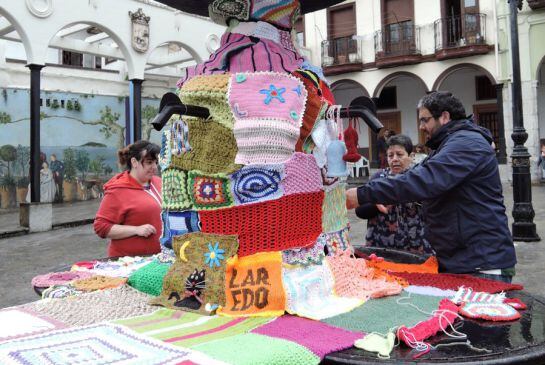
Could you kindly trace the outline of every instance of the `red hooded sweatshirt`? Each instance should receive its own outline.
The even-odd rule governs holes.
[[[145,188],[130,175],[128,170],[115,176],[104,185],[105,194],[95,218],[94,229],[97,235],[103,238],[107,236],[114,224],[136,226],[147,224],[153,225],[157,233],[148,237],[133,236],[123,239],[112,239],[108,248],[108,257],[123,256],[152,255],[160,252],[160,246],[159,239],[162,232],[161,209],[161,178],[154,176],[149,187]]]

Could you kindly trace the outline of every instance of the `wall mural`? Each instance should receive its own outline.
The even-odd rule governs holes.
[[[100,197],[102,193],[102,184],[118,171],[117,160],[117,150],[125,145],[125,122],[128,118],[125,97],[42,91],[41,96],[41,150],[42,169],[40,173],[41,200],[55,202],[90,199]],[[30,146],[30,123],[29,90],[25,89],[4,88],[0,90],[0,208],[12,207],[28,198]],[[142,138],[160,144],[160,134],[152,129],[150,122],[157,113],[160,99],[142,98]]]

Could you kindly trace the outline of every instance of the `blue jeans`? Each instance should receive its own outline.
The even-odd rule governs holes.
[[[488,279],[505,282],[506,283],[511,283],[512,281],[512,276],[504,275],[487,274],[478,272],[468,274],[476,277]]]

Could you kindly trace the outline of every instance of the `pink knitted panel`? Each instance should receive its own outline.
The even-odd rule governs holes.
[[[313,155],[296,152],[285,164],[285,169],[286,175],[284,183],[285,194],[288,195],[297,193],[301,193],[321,191],[323,188],[321,173],[319,168]]]

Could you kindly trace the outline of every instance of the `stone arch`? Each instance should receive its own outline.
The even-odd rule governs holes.
[[[376,98],[380,97],[380,95],[384,87],[389,83],[395,79],[401,77],[406,77],[413,78],[423,86],[426,92],[428,92],[429,88],[422,78],[415,74],[410,72],[404,71],[397,71],[399,72],[394,72],[388,75],[381,80],[376,87],[372,96]]]
[[[535,80],[540,80],[540,72],[543,70],[541,69],[545,70],[545,54],[538,64],[537,68],[535,72]]]
[[[150,48],[147,53],[146,58],[146,63],[148,63],[154,52],[160,47],[167,44],[175,44],[179,46],[184,50],[188,52],[195,61],[196,63],[200,63],[202,60],[198,53],[192,48],[190,47],[186,44],[178,40],[166,40],[156,44],[150,45]]]
[[[434,83],[432,90],[438,90],[442,84],[450,75],[459,70],[470,68],[471,69],[479,71],[486,75],[490,81],[493,85],[497,84],[497,81],[493,75],[486,69],[481,66],[475,64],[469,63],[463,63],[457,64],[452,66],[448,68],[439,75]]]
[[[347,79],[341,79],[331,84],[331,90],[335,97],[337,103],[339,104],[348,105],[351,101],[357,97],[362,96],[369,96],[369,94],[365,87],[359,83],[355,81]]]
[[[331,90],[333,93],[336,89],[345,85],[349,85],[356,89],[356,88],[361,90],[364,96],[369,96],[369,93],[365,87],[359,83],[353,80],[346,79],[342,79],[336,81],[331,84]]]
[[[4,7],[0,6],[0,15],[6,18],[13,26],[21,38],[25,51],[27,60],[32,60],[34,56],[34,50],[32,46],[32,43],[28,34],[24,26],[18,22],[16,17],[12,16]]]

